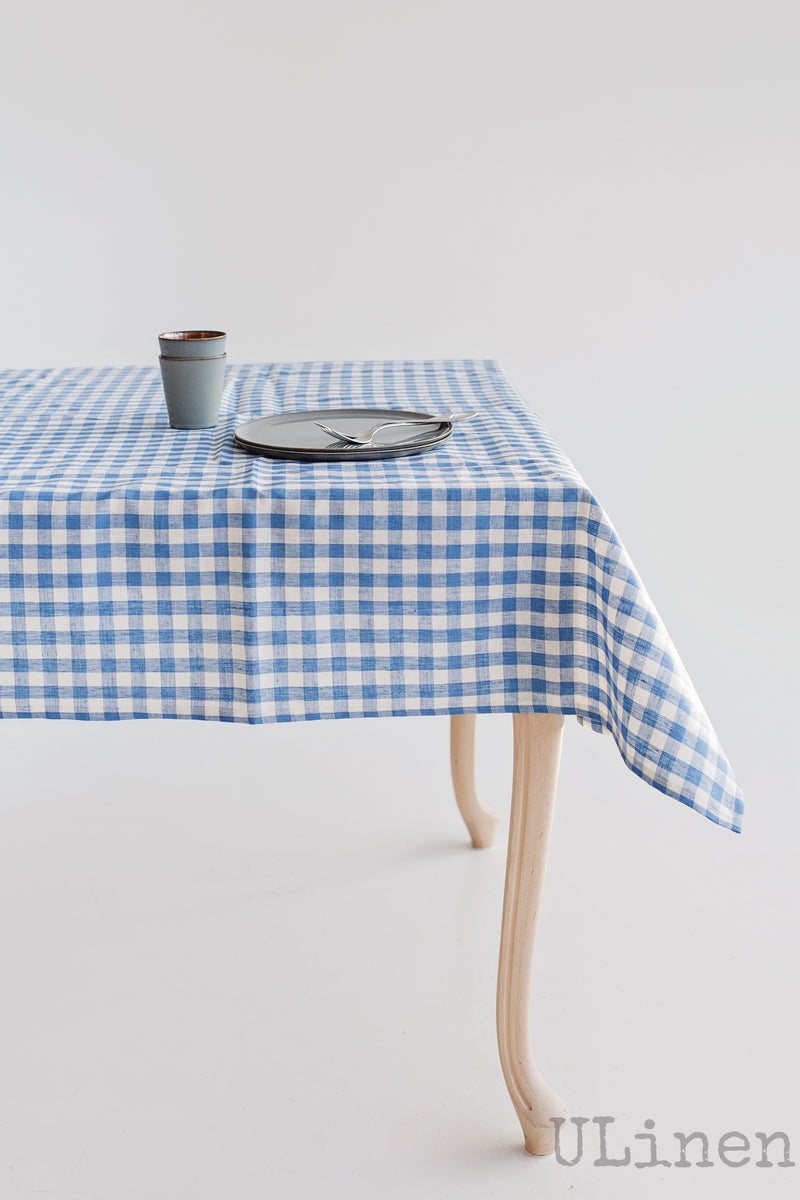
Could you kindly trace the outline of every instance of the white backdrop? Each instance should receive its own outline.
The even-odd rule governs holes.
[[[2,135],[0,367],[153,361],[163,328],[225,328],[231,360],[460,356],[501,358],[612,516],[680,650],[746,791],[745,835],[718,832],[628,776],[606,741],[569,730],[540,968],[553,971],[541,1024],[563,1030],[548,1070],[577,1113],[615,1112],[713,1128],[793,1127],[800,1156],[795,1020],[797,973],[797,434],[800,167],[798,153],[800,15],[793,0],[674,0],[669,4],[458,0],[135,3],[44,0],[0,9]],[[147,937],[168,972],[180,945],[210,955],[195,926],[219,913],[218,873],[241,885],[243,855],[261,840],[291,841],[292,820],[326,827],[315,875],[347,857],[358,824],[390,811],[395,844],[405,804],[417,844],[460,836],[446,793],[445,724],[422,721],[258,730],[151,724],[111,728],[9,722],[2,730],[7,828],[2,855],[6,961],[12,962],[0,1104],[1,1177],[7,1166],[11,1200],[48,1187],[53,1196],[212,1198],[317,1193],[322,1178],[367,1194],[402,1195],[439,1172],[440,1193],[494,1181],[495,1194],[529,1195],[532,1164],[507,1158],[517,1130],[499,1086],[490,1116],[448,1094],[448,1133],[429,1145],[426,1108],[393,1111],[395,1052],[363,1088],[380,1090],[374,1159],[367,1154],[333,1082],[349,1063],[308,1065],[307,1090],[331,1089],[326,1143],[268,1079],[264,1095],[244,1053],[230,1094],[249,1096],[254,1126],[203,1107],[220,1086],[220,1065],[196,1081],[197,1042],[174,1063],[158,1033],[166,1011],[182,1026],[181,990],[153,998],[151,964],[136,973],[124,949],[155,895],[164,899]],[[291,1045],[303,1040],[333,993],[323,979],[307,1013],[297,990],[270,1001]],[[484,722],[484,788],[502,808],[507,783],[507,723]],[[605,1037],[571,1043],[568,995],[578,1004],[591,968],[594,1015],[607,1012]],[[150,1067],[132,1082],[119,1060],[120,1034],[143,1010]],[[463,1027],[488,1047],[482,1069],[494,1089],[490,1001]],[[420,934],[404,921],[401,872],[394,904],[398,963]],[[485,982],[491,983],[500,892],[486,900]],[[97,949],[87,892],[123,931]],[[141,1178],[120,1168],[141,1153],[132,1130],[154,1149],[158,1170]],[[180,937],[158,943],[177,895],[188,905]],[[114,952],[129,981],[112,1003],[103,964]],[[407,1177],[383,1175],[402,1120]],[[479,1180],[460,1142],[490,1139]],[[425,1087],[466,1057],[463,1045],[436,1067],[437,1040]],[[342,914],[344,973],[362,982]],[[752,1195],[751,1169],[726,1173],[726,1185]],[[613,1173],[614,1196],[642,1182],[633,1171]],[[563,1168],[548,1177],[553,1196],[579,1178]],[[249,915],[255,944],[269,944],[257,905]],[[280,928],[317,927],[318,919],[297,911]],[[254,882],[286,862],[252,859]],[[796,1186],[793,1171],[773,1171],[770,1187]],[[200,1023],[197,1038],[207,1047],[228,1045]],[[91,988],[78,966],[98,956]],[[32,1021],[50,1049],[37,1058]],[[31,989],[52,1003],[31,1014]],[[235,787],[224,767],[234,761],[243,775]],[[642,972],[622,986],[634,954]],[[199,978],[190,1005],[205,1003]]]

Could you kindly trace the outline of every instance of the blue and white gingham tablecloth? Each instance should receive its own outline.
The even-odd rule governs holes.
[[[719,743],[675,649],[611,524],[585,484],[498,364],[490,360],[230,365],[219,425],[203,432],[169,429],[156,367],[0,371],[0,716],[86,719],[185,718],[254,722],[391,715],[534,711],[561,712],[612,735],[627,765],[649,783],[724,826],[740,830],[741,796]],[[308,464],[262,459],[234,447],[232,429],[244,420],[276,411],[351,404],[439,411],[477,409],[478,414],[429,455],[364,463]]]

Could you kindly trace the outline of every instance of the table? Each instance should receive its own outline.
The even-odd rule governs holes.
[[[474,785],[474,724],[480,712],[514,714],[514,772],[498,982],[498,1039],[503,1072],[531,1154],[551,1153],[563,1104],[539,1076],[531,1056],[529,1022],[531,973],[565,716],[612,736],[627,766],[652,786],[728,829],[741,831],[742,798],[729,764],[665,628],[601,506],[498,362],[477,360],[249,364],[229,367],[220,421],[212,431],[170,430],[155,367],[0,371],[0,717],[99,720],[161,718],[264,722],[354,717],[450,714],[453,781],[458,803],[476,848],[492,844],[498,819],[480,804]],[[275,410],[374,403],[431,411],[478,411],[431,455],[367,463],[295,464],[257,457],[234,447],[231,431],[241,422]]]

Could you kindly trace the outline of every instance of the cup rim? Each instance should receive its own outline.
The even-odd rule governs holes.
[[[165,332],[158,335],[159,339],[170,342],[182,342],[191,341],[218,340],[227,336],[225,332],[210,330],[180,330]]]

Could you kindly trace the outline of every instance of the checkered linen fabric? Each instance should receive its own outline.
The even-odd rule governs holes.
[[[367,716],[531,711],[562,713],[612,735],[627,765],[646,781],[725,827],[740,830],[741,794],[691,682],[617,535],[599,505],[498,363],[465,361],[262,364],[229,366],[219,425],[207,431],[170,430],[156,368],[134,367],[0,372],[0,716],[84,719],[195,718],[253,723]],[[429,455],[360,463],[297,463],[258,457],[236,447],[231,436],[238,423],[275,411],[345,405],[479,412]]]

